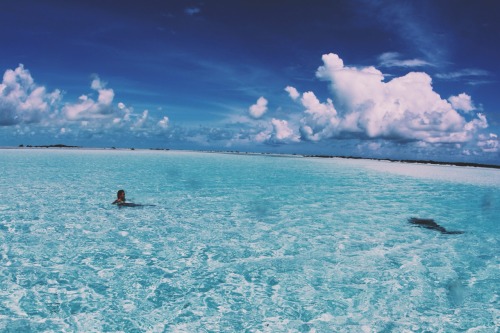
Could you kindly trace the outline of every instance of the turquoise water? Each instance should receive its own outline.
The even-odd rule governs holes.
[[[497,332],[500,324],[500,170],[418,165],[371,161],[163,151],[44,150],[0,150],[0,332]],[[465,231],[459,235],[448,235],[408,224],[409,217],[431,218],[447,229]],[[120,188],[126,189],[128,201],[156,206],[119,208],[111,204]]]

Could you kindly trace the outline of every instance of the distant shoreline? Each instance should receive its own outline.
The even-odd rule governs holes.
[[[415,164],[440,165],[464,167],[489,168],[492,169],[500,169],[500,165],[468,162],[445,162],[430,160],[393,159],[385,158],[375,158],[351,156],[336,155],[296,154],[264,153],[233,151],[197,150],[193,150],[191,151],[210,153],[220,153],[246,155],[282,156],[289,156],[311,158],[337,158],[344,159],[367,160],[393,162],[398,163]],[[52,145],[25,145],[6,147],[0,147],[0,149],[28,149],[33,148],[37,149],[42,148],[71,149],[94,150],[136,150],[135,148],[127,148],[105,147],[96,148],[88,147],[76,146],[61,144],[54,144]],[[138,150],[170,151],[172,149],[164,148],[138,148]]]

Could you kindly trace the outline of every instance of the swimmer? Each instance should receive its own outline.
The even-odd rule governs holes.
[[[152,206],[156,206],[154,205],[149,205],[137,204],[129,202],[126,202],[125,193],[125,191],[123,190],[119,190],[117,193],[117,199],[111,204],[115,204],[119,206],[120,207],[139,207]]]
[[[119,190],[117,193],[117,198],[112,204],[122,205],[125,204],[126,199],[125,196],[125,191],[123,190]]]

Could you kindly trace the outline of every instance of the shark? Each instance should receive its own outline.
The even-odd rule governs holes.
[[[441,232],[443,234],[462,234],[465,232],[461,231],[449,231],[434,221],[434,219],[428,219],[412,217],[407,221],[411,224],[424,228]]]

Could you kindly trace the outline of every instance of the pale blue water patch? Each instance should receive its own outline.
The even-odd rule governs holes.
[[[373,161],[155,151],[1,150],[0,163],[0,332],[418,332],[496,332],[500,323],[499,264],[500,175],[498,170],[399,164]],[[448,230],[465,231],[460,235],[445,235],[437,231],[415,227],[407,222],[410,217],[431,218]],[[127,200],[155,207],[119,208],[110,204],[121,187],[127,191]]]

